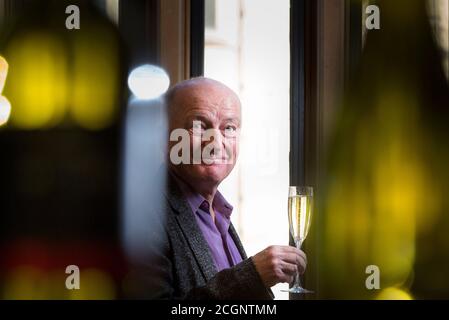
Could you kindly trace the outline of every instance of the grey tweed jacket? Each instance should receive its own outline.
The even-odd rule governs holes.
[[[157,250],[153,249],[147,263],[139,267],[137,288],[139,288],[138,298],[161,299],[186,299],[190,300],[207,299],[227,300],[231,299],[244,300],[249,299],[264,300],[273,299],[273,293],[265,287],[253,263],[252,258],[248,258],[240,240],[234,228],[231,223],[229,231],[243,259],[242,262],[230,268],[217,272],[210,250],[195,219],[192,211],[173,178],[169,177],[167,191],[165,195],[165,209],[160,221],[161,227]]]

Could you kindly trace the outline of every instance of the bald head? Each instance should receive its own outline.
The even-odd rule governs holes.
[[[233,104],[238,105],[239,114],[241,105],[240,100],[235,92],[221,82],[209,78],[201,77],[181,81],[169,89],[164,98],[167,109],[169,121],[171,123],[172,118],[182,111],[182,108],[188,107],[196,104],[205,103],[218,104],[217,107]],[[211,99],[218,96],[218,100]]]
[[[170,134],[180,129],[189,132],[191,144],[189,153],[190,163],[174,164],[172,161],[169,165],[172,171],[192,186],[194,189],[198,187],[203,190],[214,190],[223,179],[227,177],[234,167],[238,152],[238,145],[241,120],[241,107],[239,98],[230,88],[215,80],[200,77],[180,82],[170,89],[165,96],[165,101],[167,109]],[[199,152],[203,157],[206,153],[207,161],[199,163],[192,160],[193,155]],[[170,151],[179,142],[170,140],[169,145]],[[201,137],[196,133],[201,131]]]

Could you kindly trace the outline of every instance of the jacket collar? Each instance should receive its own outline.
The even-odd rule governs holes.
[[[214,276],[217,272],[209,247],[197,223],[191,208],[184,196],[174,177],[168,174],[167,181],[167,186],[166,197],[171,207],[176,212],[175,217],[187,241],[189,246],[192,251],[205,279],[208,280]],[[234,227],[231,222],[229,232],[235,243],[243,260],[247,259],[247,256],[239,237]]]
[[[176,213],[175,218],[183,233],[185,238],[186,238],[189,246],[192,251],[205,279],[208,280],[214,276],[217,272],[210,250],[206,241],[204,238],[200,229],[196,222],[194,215],[177,184],[173,177],[168,173],[166,197],[171,207]]]

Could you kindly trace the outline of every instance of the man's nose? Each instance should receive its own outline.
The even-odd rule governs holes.
[[[225,140],[221,131],[217,129],[212,129],[209,134],[205,135],[205,136],[203,140],[203,146],[207,145],[211,145],[213,146],[213,150],[216,151],[220,150],[225,147],[224,146],[224,142]]]

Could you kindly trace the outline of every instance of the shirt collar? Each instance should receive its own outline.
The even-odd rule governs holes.
[[[213,205],[216,210],[221,213],[229,220],[233,210],[233,206],[227,201],[221,193],[217,190],[213,201]]]
[[[169,173],[173,176],[190,206],[193,212],[197,212],[200,208],[204,211],[209,212],[208,208],[209,205],[206,199],[201,195],[196,192],[186,183],[174,173]],[[233,206],[227,201],[221,193],[217,189],[213,202],[213,206],[215,210],[222,214],[229,220],[233,210]],[[206,203],[203,205],[204,201]]]

